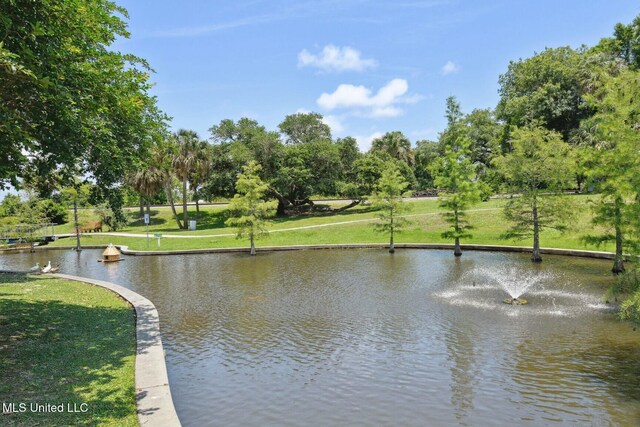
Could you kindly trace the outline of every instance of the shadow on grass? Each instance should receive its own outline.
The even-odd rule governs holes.
[[[189,218],[197,221],[197,229],[201,230],[225,228],[224,221],[228,218],[226,210],[210,212],[201,210],[198,216],[195,210],[189,210]],[[174,232],[179,231],[172,213],[170,219],[162,218],[153,217],[159,214],[157,210],[152,210],[150,220],[151,231],[156,232]],[[139,217],[139,212],[128,213],[130,220],[127,226],[127,231],[135,231],[140,232],[145,228],[144,219]],[[182,211],[178,210],[179,219],[182,221]],[[141,230],[130,230],[134,227],[139,227]]]
[[[349,217],[354,215],[370,213],[379,210],[370,206],[359,206],[343,211],[325,211],[321,210],[317,211],[311,211],[274,218],[274,222],[279,224],[284,223],[294,223],[297,221],[311,218],[328,217],[335,217],[345,221],[349,220]]]
[[[271,220],[276,224],[284,224],[289,223],[294,224],[299,221],[311,218],[322,217],[335,217],[345,221],[354,215],[369,213],[377,210],[369,206],[358,206],[344,211],[316,210],[312,210],[296,214],[292,214],[282,217],[276,217]],[[218,230],[226,228],[225,221],[230,217],[226,209],[210,211],[208,210],[201,210],[199,214],[193,209],[188,211],[189,219],[197,222],[196,226],[198,230]],[[179,231],[171,213],[170,219],[156,217],[160,214],[158,210],[151,210],[150,224],[150,232],[174,232]],[[125,231],[132,232],[141,232],[145,229],[144,219],[140,217],[139,212],[128,212],[129,222]],[[177,206],[178,217],[182,222],[182,210]],[[132,228],[141,228],[138,230],[132,230]],[[317,205],[321,207],[325,205]]]
[[[12,426],[41,425],[94,425],[106,422],[115,425],[130,425],[136,422],[135,390],[132,365],[135,354],[135,320],[132,308],[120,308],[79,305],[52,299],[39,301],[28,298],[43,281],[25,276],[16,276],[9,278],[2,276],[0,287],[0,402],[26,403],[27,411],[1,415],[0,424]],[[30,409],[30,403],[38,404],[65,405],[62,413],[33,413]],[[16,298],[16,294],[2,289],[4,285],[18,284],[25,287],[24,298]],[[86,404],[87,413],[67,411],[74,406],[79,409],[81,404]]]
[[[128,219],[127,224],[128,227],[145,227],[144,218],[145,217],[140,215],[139,210],[134,212],[129,212],[126,214]],[[159,212],[158,210],[153,210],[153,208],[150,212],[150,226],[166,224],[167,220],[164,218],[158,218]]]

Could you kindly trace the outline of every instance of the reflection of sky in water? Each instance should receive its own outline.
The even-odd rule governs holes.
[[[184,425],[348,425],[640,425],[640,334],[616,319],[601,297],[610,279],[608,262],[547,256],[541,266],[532,264],[526,254],[467,252],[458,260],[448,251],[401,251],[392,256],[381,250],[331,250],[260,254],[256,258],[238,254],[147,257],[127,257],[122,262],[105,265],[96,261],[101,251],[84,250],[80,255],[70,251],[1,256],[0,266],[25,267],[48,260],[61,263],[63,272],[112,281],[129,287],[152,300],[158,306],[173,396]],[[522,295],[530,304],[512,307],[501,302],[508,295],[501,280],[513,281],[521,277],[532,282]]]

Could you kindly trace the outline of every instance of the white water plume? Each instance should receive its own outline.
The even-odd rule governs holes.
[[[503,267],[498,266],[490,268],[483,268],[477,269],[472,272],[472,286],[485,287],[496,286],[504,291],[512,298],[518,298],[530,290],[539,287],[545,283],[555,278],[555,276],[549,272],[535,271],[523,271],[522,267]]]

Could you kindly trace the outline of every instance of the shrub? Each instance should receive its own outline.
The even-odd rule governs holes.
[[[11,194],[7,194],[4,198],[0,204],[0,217],[7,217],[14,216],[18,215],[22,202],[18,195]]]
[[[68,211],[64,204],[53,202],[55,201],[48,199],[39,201],[39,208],[48,221],[57,224],[65,224],[68,220]]]
[[[126,219],[123,215],[119,215],[110,207],[106,204],[103,204],[96,207],[94,211],[104,226],[108,227],[109,231],[116,231],[126,225]]]
[[[620,318],[624,320],[631,320],[636,322],[640,322],[640,291],[636,291],[631,297],[627,299],[621,304],[620,311]]]
[[[622,294],[622,295],[629,296],[621,303],[619,315],[622,320],[630,320],[640,322],[640,277],[638,267],[636,267],[631,270],[618,276],[615,283],[607,292],[607,298]]]

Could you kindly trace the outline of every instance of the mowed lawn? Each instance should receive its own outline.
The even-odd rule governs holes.
[[[151,222],[149,226],[149,242],[143,237],[83,234],[80,242],[84,245],[105,245],[109,243],[128,246],[134,250],[176,250],[243,247],[248,246],[248,240],[234,238],[235,229],[225,226],[224,221],[229,217],[226,206],[202,206],[197,222],[197,231],[179,230],[170,209],[166,207],[152,209]],[[388,236],[375,232],[376,211],[368,206],[359,206],[339,213],[323,212],[272,219],[268,225],[269,235],[257,242],[258,246],[273,246],[360,243],[388,243]],[[613,245],[594,246],[584,243],[583,239],[586,235],[605,232],[591,224],[593,200],[597,196],[572,195],[567,197],[575,206],[576,216],[566,233],[549,230],[542,232],[541,241],[542,247],[550,247],[612,251]],[[506,240],[501,238],[509,226],[502,214],[505,199],[493,199],[473,206],[468,213],[468,220],[474,227],[471,238],[465,239],[461,243],[528,246],[532,244],[531,239],[519,240]],[[441,233],[447,229],[447,225],[440,213],[444,212],[432,198],[407,201],[411,209],[406,217],[411,221],[404,231],[396,236],[396,243],[453,243],[442,238]],[[138,209],[130,208],[126,211],[130,222],[119,232],[145,234],[146,229]],[[75,238],[57,240],[53,245],[66,246],[75,244]],[[92,221],[96,219],[90,210],[83,211],[83,221]],[[56,233],[71,232],[71,223],[56,228]],[[189,218],[196,218],[195,208],[190,205]],[[162,235],[159,248],[154,236],[157,232]],[[172,238],[168,236],[190,236],[194,238]],[[334,202],[332,207],[339,207],[341,202]]]
[[[136,350],[135,319],[132,307],[113,292],[92,285],[40,276],[0,274],[0,401],[4,402],[3,413],[0,417],[0,425],[7,426],[90,426],[138,426],[136,411],[134,365]],[[63,412],[35,413],[31,412],[31,404],[63,406]],[[16,412],[7,411],[9,402],[14,404]],[[24,405],[25,412],[20,412],[20,404]]]

